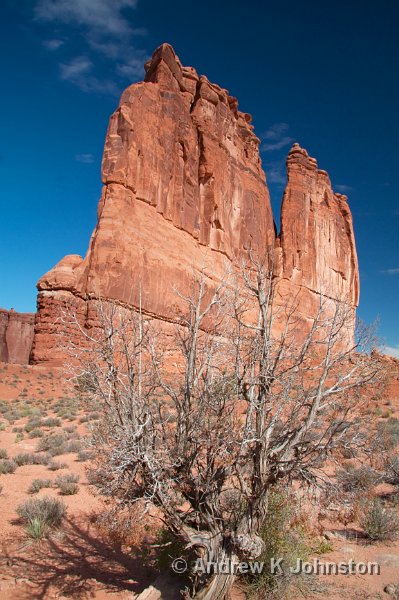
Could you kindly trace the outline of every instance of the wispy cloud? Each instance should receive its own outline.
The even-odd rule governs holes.
[[[148,56],[146,51],[135,46],[136,40],[147,34],[146,30],[132,25],[132,11],[137,5],[137,0],[37,0],[35,8],[35,19],[42,24],[53,23],[68,29],[70,35],[77,35],[83,45],[81,55],[71,57],[60,64],[60,75],[63,80],[70,81],[84,91],[92,91],[115,94],[126,84],[119,80],[135,81],[143,76],[143,65]],[[51,39],[43,42],[49,50],[56,50],[63,44],[63,40]],[[107,78],[104,60],[109,60],[108,66],[113,76]],[[98,66],[101,66],[101,78],[96,72]],[[69,46],[64,42],[64,51]]]
[[[98,92],[104,94],[116,95],[118,92],[118,88],[117,83],[110,79],[97,77],[92,72],[94,66],[91,60],[85,56],[79,56],[66,63],[59,63],[60,72],[60,76],[62,80],[68,81],[75,85],[84,92]]]
[[[93,66],[91,60],[84,56],[80,56],[75,58],[68,63],[60,63],[60,73],[61,79],[68,80],[77,83],[82,76],[88,74],[91,70]]]
[[[64,43],[64,41],[59,39],[49,39],[43,41],[43,45],[50,51],[54,51],[60,48]]]
[[[122,13],[123,9],[136,7],[138,0],[38,0],[35,11],[36,16],[39,20],[46,21],[57,21],[69,24],[73,24],[85,27],[89,35],[99,39],[108,36],[121,37],[127,37],[131,33],[132,29],[127,19]]]
[[[265,169],[268,183],[272,183],[276,184],[280,186],[285,186],[287,181],[286,174],[285,160],[278,160],[274,161],[266,162]]]
[[[395,345],[397,346],[386,346],[382,348],[382,352],[385,354],[392,356],[396,358],[399,358],[399,345]]]
[[[352,189],[352,187],[348,185],[342,184],[338,184],[334,186],[335,189],[343,194],[345,194],[351,191]]]
[[[399,273],[399,268],[392,268],[390,269],[382,270],[381,273],[391,275],[398,275]]]
[[[75,160],[82,163],[86,164],[90,164],[94,162],[94,155],[90,153],[82,153],[84,154],[79,154],[75,155]]]
[[[288,134],[289,129],[289,125],[286,123],[275,123],[269,127],[269,129],[260,136],[262,141],[265,142],[261,146],[261,151],[275,151],[280,150],[293,142],[295,139]]]

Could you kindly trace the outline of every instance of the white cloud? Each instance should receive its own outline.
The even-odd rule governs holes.
[[[399,345],[395,345],[397,346],[386,346],[381,349],[382,353],[387,355],[392,356],[399,359]]]
[[[132,57],[127,63],[118,65],[117,68],[118,73],[130,80],[136,80],[142,75],[143,69],[143,65],[145,61],[145,57],[136,58]]]
[[[94,162],[94,158],[93,154],[89,153],[82,153],[84,154],[79,154],[75,155],[75,160],[82,163],[86,164],[90,164]]]
[[[352,187],[348,185],[342,184],[337,184],[339,185],[335,185],[334,188],[343,194],[345,194],[351,191],[352,189]]]
[[[277,184],[283,186],[287,183],[285,163],[284,159],[279,161],[273,161],[266,163],[265,170],[266,172],[267,182]]]
[[[395,275],[399,274],[399,268],[393,268],[389,269],[383,270],[380,272],[382,273],[390,275]]]
[[[43,21],[57,21],[68,24],[76,24],[85,27],[93,35],[97,35],[101,37],[106,35],[119,36],[127,36],[133,31],[128,21],[122,13],[122,9],[133,8],[137,5],[137,0],[38,0],[35,10],[36,19]]]
[[[115,81],[119,78],[137,82],[144,74],[143,65],[148,57],[146,51],[135,47],[134,42],[135,38],[146,35],[146,29],[133,27],[131,20],[131,15],[127,15],[125,11],[134,9],[137,5],[137,0],[37,0],[35,10],[35,17],[37,21],[44,23],[54,23],[68,27],[73,33],[77,33],[85,46],[81,56],[74,57],[68,62],[60,63],[60,75],[62,79],[67,80],[78,86],[81,90],[117,94],[124,85]],[[59,40],[48,40],[43,44],[50,50],[56,50],[63,42]],[[104,57],[112,62],[108,66],[112,72],[112,80],[104,78],[104,71],[107,67],[104,63]],[[95,70],[97,66],[96,55],[101,57],[101,78],[95,75]]]
[[[49,39],[43,41],[43,45],[50,51],[54,51],[61,47],[64,43],[64,41],[59,39]]]
[[[92,62],[87,57],[81,56],[82,57],[77,57],[68,63],[60,63],[60,73],[61,79],[68,80],[75,83],[83,76],[89,73],[93,66]]]
[[[281,149],[290,144],[294,141],[294,138],[288,135],[289,125],[286,123],[275,123],[269,127],[269,129],[260,136],[262,140],[265,140],[261,147],[261,151],[276,151]]]
[[[96,77],[92,74],[93,64],[91,60],[84,56],[73,58],[69,63],[60,63],[60,76],[62,80],[67,81],[75,85],[84,92],[95,92],[103,94],[117,95],[119,91],[117,84],[113,81],[109,79]]]

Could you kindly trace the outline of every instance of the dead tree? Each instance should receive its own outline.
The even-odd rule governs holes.
[[[353,310],[347,304],[320,297],[319,309],[307,331],[299,319],[295,299],[285,302],[277,299],[278,287],[268,260],[252,260],[240,273],[210,292],[203,276],[195,281],[190,296],[179,295],[184,308],[176,326],[147,321],[141,311],[129,312],[111,303],[98,302],[98,327],[89,332],[81,328],[83,343],[71,349],[75,377],[84,387],[88,400],[100,405],[103,417],[94,436],[97,484],[102,494],[118,499],[120,505],[129,506],[140,501],[157,510],[168,529],[185,544],[187,552],[219,564],[255,559],[262,554],[263,542],[258,535],[266,515],[269,489],[280,480],[316,481],[324,460],[338,448],[355,443],[351,432],[359,414],[359,400],[366,387],[374,383],[378,375],[378,367],[369,354],[375,340],[369,329],[360,327],[356,340],[352,340]],[[226,597],[234,581],[233,567],[230,574],[192,572],[188,597],[217,600]]]

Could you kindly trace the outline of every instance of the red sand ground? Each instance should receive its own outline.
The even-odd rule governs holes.
[[[1,554],[0,559],[0,600],[70,598],[103,600],[112,598],[116,600],[133,599],[155,579],[156,573],[150,567],[146,567],[124,546],[110,539],[97,525],[96,517],[105,507],[87,482],[85,462],[79,462],[76,454],[71,453],[56,457],[55,460],[67,463],[67,468],[54,472],[41,465],[20,466],[14,474],[0,475],[0,483],[3,487],[0,497],[1,528],[0,533]],[[399,584],[399,541],[394,543],[367,544],[361,536],[357,539],[348,534],[356,531],[356,524],[348,524],[346,530],[338,523],[325,523],[325,528],[338,533],[332,541],[333,551],[319,557],[322,562],[338,562],[352,559],[356,562],[378,562],[381,566],[381,576],[328,576],[317,578],[317,594],[305,587],[302,596],[297,591],[295,597],[314,598],[319,600],[358,599],[376,600],[390,597],[383,590],[387,584]],[[49,540],[34,542],[27,538],[23,525],[17,520],[16,507],[28,498],[49,495],[59,497],[57,489],[43,489],[34,497],[27,492],[33,478],[53,479],[67,471],[80,475],[79,490],[76,495],[62,497],[67,507],[67,516],[61,529],[50,536]],[[52,408],[55,401],[64,397],[73,397],[74,393],[57,368],[9,365],[0,362],[0,400],[6,400],[13,406],[24,400],[34,400],[31,405],[45,408],[48,416],[56,416]],[[25,427],[27,416],[10,424],[0,414],[0,422],[5,423],[5,429],[0,432],[0,448],[6,449],[10,458],[21,452],[34,452],[38,441],[24,434],[24,440],[16,441],[15,427]],[[399,377],[394,376],[387,394],[381,401],[381,409],[385,410],[389,401],[391,415],[399,419]],[[61,427],[75,424],[80,435],[87,433],[86,424],[79,423],[80,410],[73,421],[63,420]],[[233,600],[240,600],[244,597],[238,588],[233,592]]]

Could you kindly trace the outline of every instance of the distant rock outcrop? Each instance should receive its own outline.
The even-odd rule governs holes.
[[[270,250],[274,256],[281,293],[298,294],[298,312],[306,322],[312,320],[319,291],[328,297],[344,299],[354,308],[358,301],[358,270],[351,216],[345,197],[333,193],[328,176],[296,143],[288,155],[288,182],[283,201],[280,236],[276,237],[268,190],[259,154],[259,140],[254,133],[250,115],[239,111],[237,100],[190,67],[183,67],[171,46],[165,44],[156,50],[146,67],[146,81],[129,86],[122,95],[119,106],[111,118],[106,139],[102,168],[103,190],[98,209],[98,221],[85,259],[75,255],[67,256],[38,281],[38,308],[32,357],[34,363],[54,362],[62,359],[62,354],[57,355],[58,335],[65,326],[56,321],[62,307],[72,302],[84,326],[92,320],[91,299],[97,296],[116,300],[126,307],[138,308],[141,293],[143,310],[149,315],[167,321],[175,318],[178,299],[172,288],[187,289],[193,272],[207,267],[209,286],[216,285],[232,262],[251,248],[260,253]]]
[[[31,350],[34,332],[35,313],[20,313],[16,312],[12,309],[8,311],[4,309],[0,309],[0,361],[21,364],[28,364]]]

